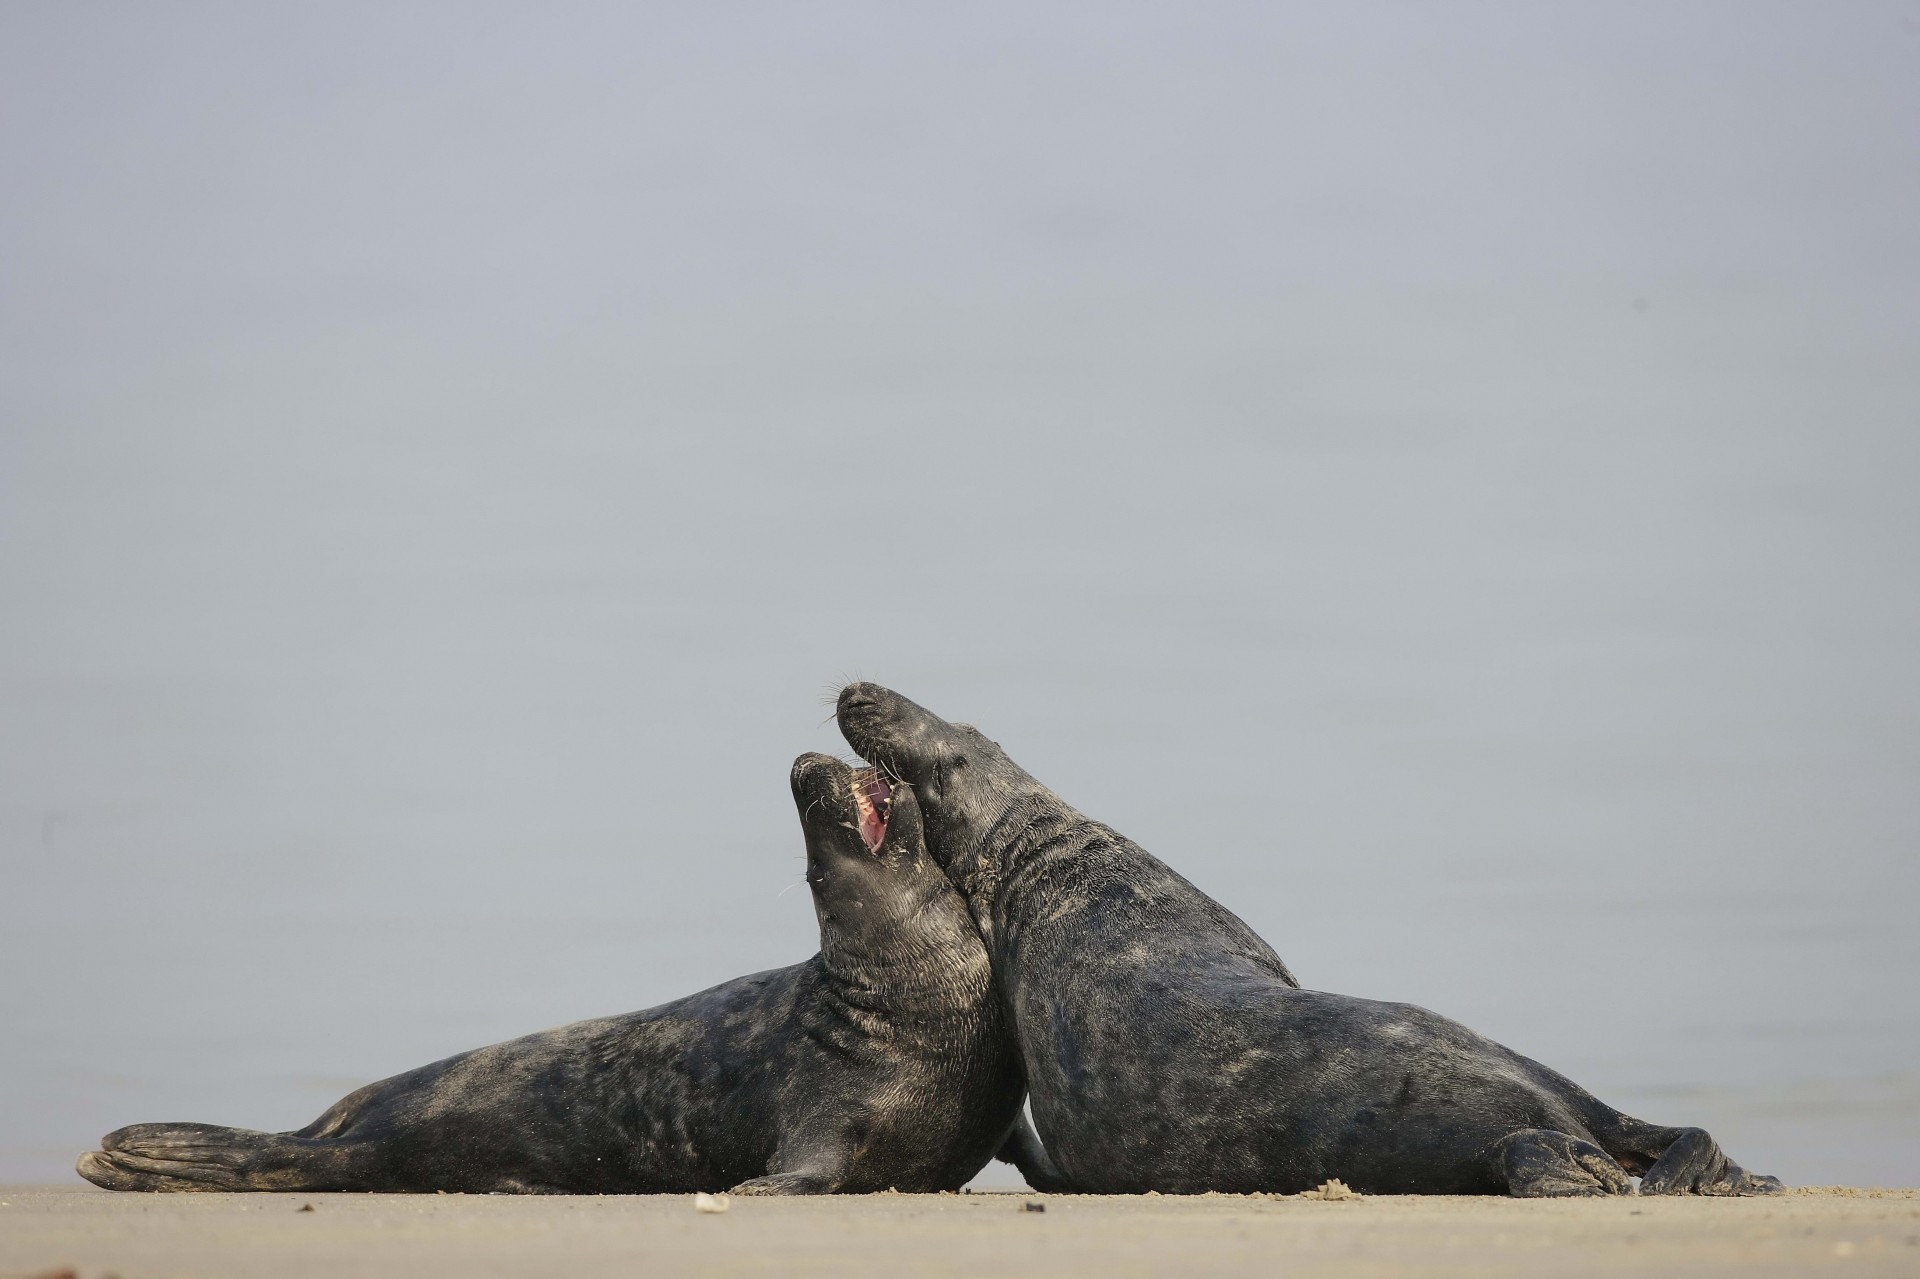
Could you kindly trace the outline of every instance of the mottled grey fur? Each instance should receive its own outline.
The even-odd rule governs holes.
[[[1092,1192],[1299,1192],[1335,1177],[1363,1192],[1595,1195],[1628,1192],[1635,1173],[1645,1193],[1747,1194],[1780,1187],[1731,1163],[1704,1130],[1649,1125],[1610,1108],[1558,1073],[1423,1008],[1303,990],[1275,953],[1239,919],[1131,841],[1074,810],[971,726],[948,723],[889,689],[857,682],[840,693],[837,718],[848,742],[870,761],[912,785],[921,807],[929,848],[969,903],[1013,1019],[1043,1150],[1009,1148],[1024,1168],[1064,1186]]]
[[[571,1025],[450,1058],[362,1088],[296,1133],[273,1134],[195,1124],[143,1124],[117,1130],[78,1162],[79,1173],[99,1185],[118,1190],[320,1190],[557,1193],[634,1193],[725,1189],[768,1194],[954,1189],[972,1177],[1010,1134],[1023,1097],[1020,1069],[979,937],[961,900],[926,853],[913,796],[902,787],[877,856],[862,841],[851,795],[852,769],[825,756],[802,756],[790,776],[805,835],[822,951],[804,963],[743,978],[647,1011]]]

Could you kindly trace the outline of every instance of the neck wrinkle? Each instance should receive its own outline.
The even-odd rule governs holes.
[[[934,901],[924,902],[878,947],[866,947],[845,938],[833,938],[820,952],[821,971],[827,980],[829,997],[848,1008],[875,1017],[944,1021],[977,1015],[977,1005],[984,999],[991,982],[990,966],[970,920],[963,917],[951,920],[929,918]],[[951,923],[952,931],[939,926]]]
[[[1091,821],[1044,787],[1014,798],[972,843],[963,875],[967,882],[962,889],[971,903],[976,903],[975,918],[1000,914],[1005,904],[999,901],[1000,890],[1014,880],[1036,848],[1080,825],[1093,825]]]

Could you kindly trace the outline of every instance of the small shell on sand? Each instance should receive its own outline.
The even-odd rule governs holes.
[[[725,1195],[712,1195],[705,1192],[699,1192],[694,1195],[693,1205],[696,1212],[717,1214],[727,1212],[730,1206],[730,1198]]]

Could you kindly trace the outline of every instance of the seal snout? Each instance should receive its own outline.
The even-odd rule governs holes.
[[[817,813],[829,822],[856,827],[869,854],[878,855],[885,841],[893,812],[894,788],[880,770],[870,767],[854,768],[836,758],[820,754],[804,754],[794,762],[789,783],[806,822]]]
[[[881,695],[887,691],[881,686],[865,681],[857,681],[844,686],[837,697],[837,713],[843,714],[871,709],[880,705]]]
[[[868,755],[878,736],[891,692],[880,685],[864,682],[855,682],[844,687],[838,696],[836,704],[836,718],[844,736],[862,755]]]
[[[847,767],[841,761],[831,756],[818,753],[808,753],[800,756],[795,760],[790,773],[790,786],[794,795],[799,798],[817,787],[824,787],[830,784],[830,778],[820,775]]]
[[[846,685],[839,693],[836,704],[836,719],[843,736],[858,754],[866,760],[887,767],[906,744],[919,709],[900,695],[881,685],[861,681]]]

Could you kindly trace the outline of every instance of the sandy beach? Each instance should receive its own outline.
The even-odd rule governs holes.
[[[17,1186],[0,1190],[0,1276],[152,1277],[305,1276],[664,1275],[998,1276],[1287,1274],[1304,1276],[1593,1275],[1626,1273],[1920,1275],[1920,1191],[1815,1189],[1764,1200],[1620,1199],[1555,1201],[1461,1198],[1364,1197],[1334,1202],[1268,1197],[1090,1197],[997,1193],[734,1200],[723,1214],[698,1213],[689,1197],[514,1197],[244,1194],[120,1195],[84,1188]]]

